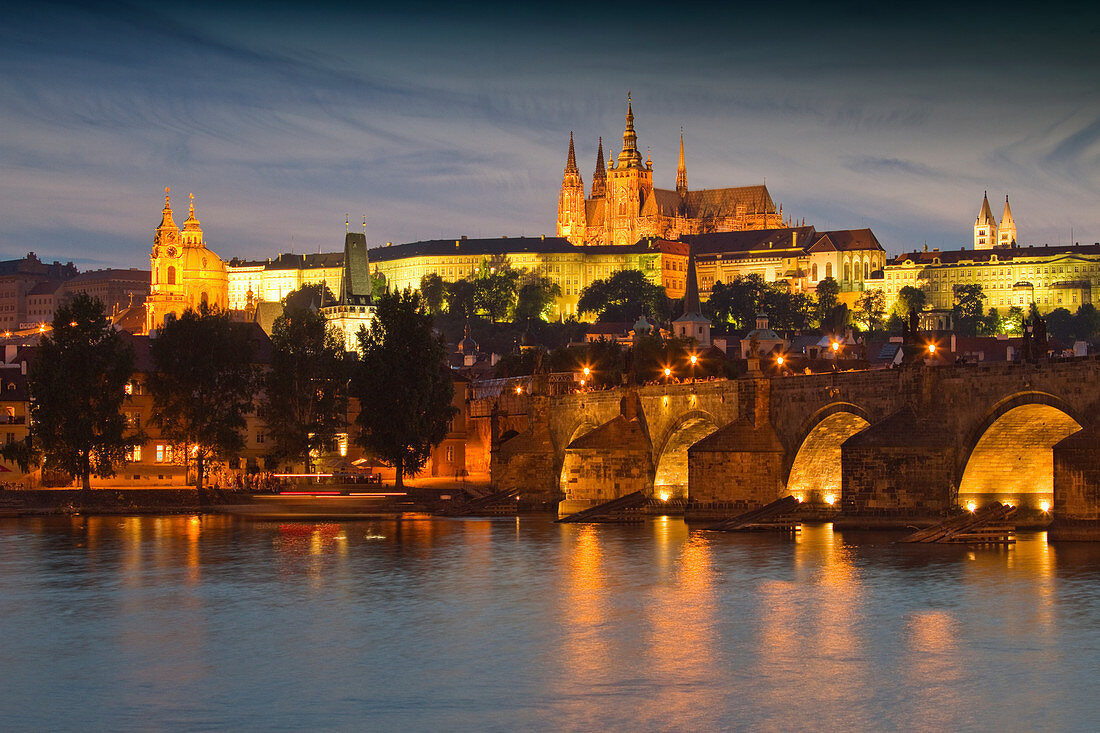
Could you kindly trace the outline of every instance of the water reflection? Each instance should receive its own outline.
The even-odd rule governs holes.
[[[1100,545],[1047,545],[1044,533],[1022,533],[1010,548],[897,545],[894,537],[807,525],[799,536],[690,532],[680,520],[660,518],[635,526],[556,525],[542,518],[344,523],[252,523],[214,516],[0,519],[0,656],[0,710],[15,711],[4,726],[17,729],[155,727],[258,729],[276,727],[401,729],[678,729],[779,728],[794,721],[825,728],[1090,728],[1095,706],[1091,678],[1100,655]],[[59,696],[98,705],[54,705]]]

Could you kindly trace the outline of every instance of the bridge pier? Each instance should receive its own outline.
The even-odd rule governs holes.
[[[1053,520],[1048,531],[1048,538],[1053,541],[1073,541],[1077,540],[1100,541],[1100,431],[1087,427],[1058,442],[1054,447],[1054,477]]]
[[[562,467],[562,477],[564,496],[558,507],[559,515],[572,514],[638,491],[652,495],[655,470],[652,459],[652,446],[647,433],[636,394],[628,392],[620,400],[620,415],[575,440],[567,446]]]
[[[917,416],[911,408],[906,407],[883,420],[868,427],[846,440],[841,446],[841,469],[842,473],[841,510],[846,517],[899,517],[919,515],[936,515],[951,510],[955,503],[954,477],[955,447],[944,427]]]

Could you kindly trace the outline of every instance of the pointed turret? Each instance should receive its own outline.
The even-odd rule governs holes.
[[[1006,199],[1001,221],[998,230],[998,246],[1003,247],[1016,247],[1018,239],[1017,231],[1013,216],[1010,208],[1008,195],[1006,195]]]
[[[634,127],[634,120],[630,95],[628,93],[628,107],[626,117],[626,125],[623,136],[623,148],[618,157],[618,163],[619,167],[635,168],[642,168],[642,159],[637,148],[637,137]]]
[[[170,188],[165,187],[165,203],[162,212],[162,220],[157,229],[154,241],[154,245],[176,244],[179,240],[180,230],[174,221],[173,214],[170,203]]]
[[[585,229],[585,200],[583,182],[576,163],[573,134],[571,131],[566,164],[559,199],[559,204],[557,220],[557,232],[558,236],[569,238],[575,244],[582,243]]]
[[[998,238],[997,224],[992,215],[988,200],[987,192],[984,193],[982,205],[974,225],[974,249],[991,249],[997,244]]]
[[[183,230],[182,239],[184,246],[203,246],[203,232],[199,220],[195,217],[194,204],[194,194],[190,192],[189,217],[185,220]]]
[[[680,137],[679,159],[677,171],[676,184],[676,191],[681,197],[685,196],[688,190],[684,149],[683,128],[681,128]]]
[[[693,250],[689,250],[685,284],[684,305],[684,313],[673,322],[673,332],[679,338],[690,338],[695,340],[700,346],[709,347],[711,343],[710,336],[711,321],[702,315],[698,288],[697,273]]]
[[[606,181],[607,177],[603,159],[602,136],[599,139],[595,170],[593,175],[593,179],[591,193],[591,198],[595,199],[604,197],[606,193]]]

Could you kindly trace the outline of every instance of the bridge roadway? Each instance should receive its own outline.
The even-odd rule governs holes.
[[[528,394],[484,398],[475,412],[492,417],[491,478],[496,489],[522,488],[526,495],[559,502],[561,512],[572,512],[639,490],[663,499],[685,501],[690,514],[723,514],[755,508],[790,493],[808,502],[838,505],[843,516],[897,518],[940,515],[956,507],[1008,501],[1029,513],[1053,513],[1052,537],[1100,536],[1100,420],[1100,358],[1086,357],[1063,361],[929,366],[776,377],[752,376],[740,379],[556,394],[536,377]]]

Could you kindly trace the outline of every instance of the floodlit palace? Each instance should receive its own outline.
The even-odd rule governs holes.
[[[1042,313],[1063,307],[1073,312],[1084,303],[1095,303],[1093,291],[1100,288],[1100,244],[1052,246],[1019,246],[1016,224],[1006,196],[1004,211],[999,226],[992,214],[988,199],[984,197],[974,225],[974,248],[942,251],[937,249],[909,252],[895,257],[867,287],[882,289],[890,304],[902,287],[917,287],[927,293],[930,306],[936,310],[949,310],[954,302],[954,285],[981,284],[986,308],[997,308],[1002,312],[1014,306],[1026,309],[1033,301]]]

